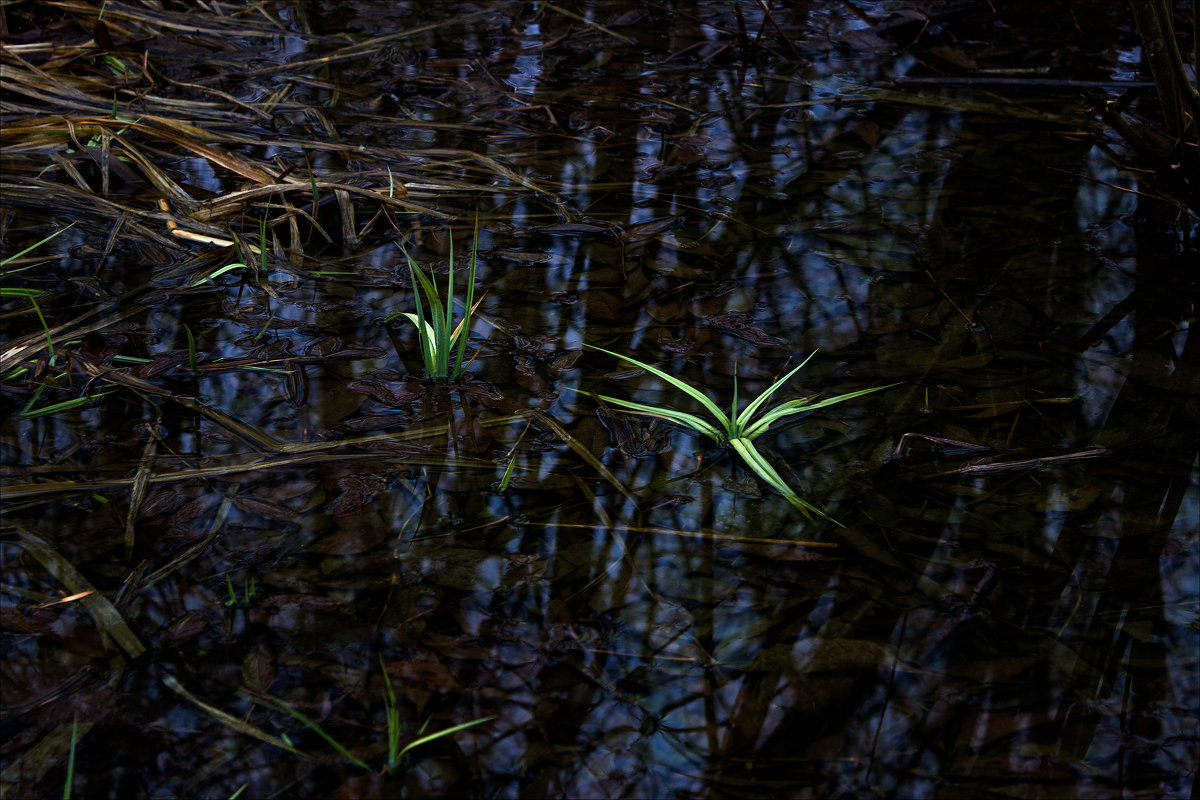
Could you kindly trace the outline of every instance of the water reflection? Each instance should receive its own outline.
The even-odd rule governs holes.
[[[26,479],[57,474],[93,481],[155,468],[144,506],[132,502],[128,480],[13,506],[12,523],[53,541],[105,590],[139,585],[122,551],[127,514],[152,583],[122,599],[121,610],[155,654],[112,678],[125,688],[85,743],[84,786],[123,796],[231,794],[244,782],[263,794],[475,793],[490,796],[932,796],[953,786],[973,794],[1179,795],[1194,767],[1198,478],[1194,301],[1177,240],[1135,220],[1155,218],[1084,130],[982,113],[943,95],[872,101],[875,82],[923,68],[919,59],[865,51],[867,25],[846,7],[812,3],[774,12],[804,57],[792,58],[759,7],[742,7],[744,38],[731,4],[695,3],[677,13],[616,3],[585,3],[582,22],[541,4],[500,4],[453,24],[441,7],[359,3],[338,15],[286,2],[256,75],[221,67],[221,90],[257,103],[278,80],[278,134],[240,129],[222,145],[285,170],[376,188],[401,180],[427,212],[393,218],[423,266],[451,270],[443,215],[454,218],[457,255],[478,206],[484,263],[471,378],[449,389],[420,381],[412,328],[382,323],[412,299],[394,232],[363,197],[312,199],[311,222],[291,230],[285,197],[266,198],[272,267],[290,283],[242,270],[202,289],[160,270],[137,322],[92,333],[85,356],[145,358],[113,400],[67,415],[15,421],[5,441],[6,461]],[[655,378],[630,372],[584,343],[630,352],[703,387],[721,406],[761,391],[795,359],[822,351],[780,399],[902,381],[904,386],[799,421],[759,440],[787,481],[847,528],[803,518],[730,455],[683,431],[632,448],[633,428],[599,418],[581,388],[667,405],[688,403]],[[6,544],[6,605],[24,610],[6,631],[6,675],[27,686],[3,720],[49,736],[68,714],[22,675],[55,675],[28,636],[81,675],[105,652],[89,620],[46,615],[62,581]],[[374,765],[381,760],[383,664],[400,697],[407,732],[492,715],[497,719],[419,750],[400,775],[360,774],[306,729],[237,692],[285,698]],[[321,760],[296,763],[160,689],[174,675],[214,706],[273,730],[286,729]],[[241,178],[193,153],[170,164],[198,194],[234,192]],[[965,444],[890,457],[908,431]],[[355,51],[344,41],[402,21],[389,48]],[[84,259],[55,268],[61,284],[101,263]],[[230,249],[197,257],[188,274],[237,257]],[[81,227],[70,252],[115,233]],[[1104,446],[1110,456],[1038,462]],[[512,490],[494,490],[513,458]],[[53,319],[73,311],[59,299],[46,306]],[[181,768],[198,752],[214,769]],[[215,416],[176,401],[197,396]],[[201,364],[189,365],[189,331]]]

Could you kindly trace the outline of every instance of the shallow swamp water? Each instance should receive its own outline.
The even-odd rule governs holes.
[[[1163,194],[1096,112],[1119,96],[1131,115],[1153,107],[1125,4],[960,4],[959,15],[917,15],[895,3],[580,2],[104,3],[68,0],[0,6],[0,276],[3,521],[0,531],[0,792],[5,797],[382,797],[1184,797],[1194,791],[1200,743],[1200,362],[1196,215]],[[698,403],[652,374],[587,345],[631,356],[700,387],[722,408],[747,403],[816,350],[771,403],[887,388],[777,423],[754,442],[785,483],[832,520],[799,511],[734,453],[683,427],[596,401],[588,392],[702,414]],[[441,384],[424,375],[415,326],[413,280],[401,246],[442,285],[453,273],[460,302],[477,228],[476,301],[464,378]]]

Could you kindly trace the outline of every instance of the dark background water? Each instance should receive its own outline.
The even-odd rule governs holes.
[[[73,228],[5,271],[3,285],[44,291],[38,309],[55,330],[54,359],[27,298],[5,297],[3,614],[5,792],[17,796],[60,794],[74,718],[80,721],[73,789],[86,797],[241,796],[730,797],[1188,797],[1197,767],[1199,522],[1195,219],[1169,201],[1095,114],[1119,86],[951,85],[947,77],[995,75],[1106,82],[1138,79],[1138,40],[1121,4],[1085,3],[1053,11],[1019,3],[914,29],[895,28],[894,3],[797,3],[786,9],[724,3],[278,3],[246,8],[105,4],[103,31],[87,4],[12,4],[4,10],[3,252],[11,254],[71,222]],[[722,406],[757,394],[815,348],[819,353],[776,399],[898,385],[775,428],[757,442],[791,487],[845,526],[804,517],[732,455],[681,429],[601,410],[580,389],[695,410],[679,392],[584,343],[635,356],[701,386]],[[480,258],[470,377],[450,389],[423,380],[412,327],[387,315],[414,307],[397,231],[422,266],[459,277],[477,218]],[[495,718],[413,750],[401,769],[382,776],[387,730],[383,666],[397,695],[405,739],[483,717]],[[255,245],[266,214],[266,262],[196,285],[239,251],[176,238],[165,223]],[[286,734],[309,759],[257,740],[172,687],[271,735]],[[359,769],[266,696],[301,710],[373,770]],[[111,603],[49,605],[85,583]],[[36,410],[88,394],[96,400],[49,415]],[[496,488],[512,459],[511,488]]]

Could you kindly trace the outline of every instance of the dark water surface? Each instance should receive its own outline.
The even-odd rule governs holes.
[[[7,257],[72,222],[69,231],[2,269],[4,287],[44,292],[3,297],[4,532],[1,542],[3,796],[61,796],[75,719],[74,797],[370,797],[1189,797],[1200,748],[1200,352],[1195,238],[1095,118],[1099,95],[1048,86],[949,88],[893,80],[1048,67],[1053,78],[1135,80],[1139,55],[1122,4],[1075,3],[1074,16],[1024,7],[916,32],[881,25],[894,3],[795,3],[768,16],[754,3],[325,3],[278,1],[255,6],[105,4],[105,31],[84,2],[5,7],[2,250]],[[704,388],[721,407],[755,396],[816,348],[820,352],[773,400],[899,385],[777,425],[755,442],[788,484],[844,526],[803,515],[730,453],[683,428],[600,408],[583,390],[702,413],[682,392],[584,343],[631,355]],[[397,228],[420,265],[461,281],[477,213],[480,256],[469,377],[448,388],[424,379],[413,326],[387,315],[415,309]],[[389,682],[404,742],[463,722],[491,719],[415,748],[386,773]],[[370,769],[362,769],[269,697],[305,715]],[[240,242],[242,249],[180,238],[167,225]],[[266,213],[267,256],[253,254]],[[237,260],[252,266],[200,279]]]

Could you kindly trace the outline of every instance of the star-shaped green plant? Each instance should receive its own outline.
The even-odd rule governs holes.
[[[697,401],[711,414],[712,420],[687,412],[639,403],[610,396],[584,392],[617,406],[685,425],[711,438],[720,445],[730,447],[765,481],[777,490],[793,505],[807,513],[813,513],[839,524],[823,512],[799,496],[784,480],[753,444],[753,440],[765,432],[776,422],[787,417],[812,411],[896,385],[892,384],[843,394],[821,400],[811,398],[790,400],[759,413],[770,396],[811,360],[816,351],[774,383],[740,412],[736,376],[732,405],[728,414],[699,389],[655,367],[628,356],[590,345],[595,349],[621,359],[661,378]]]

